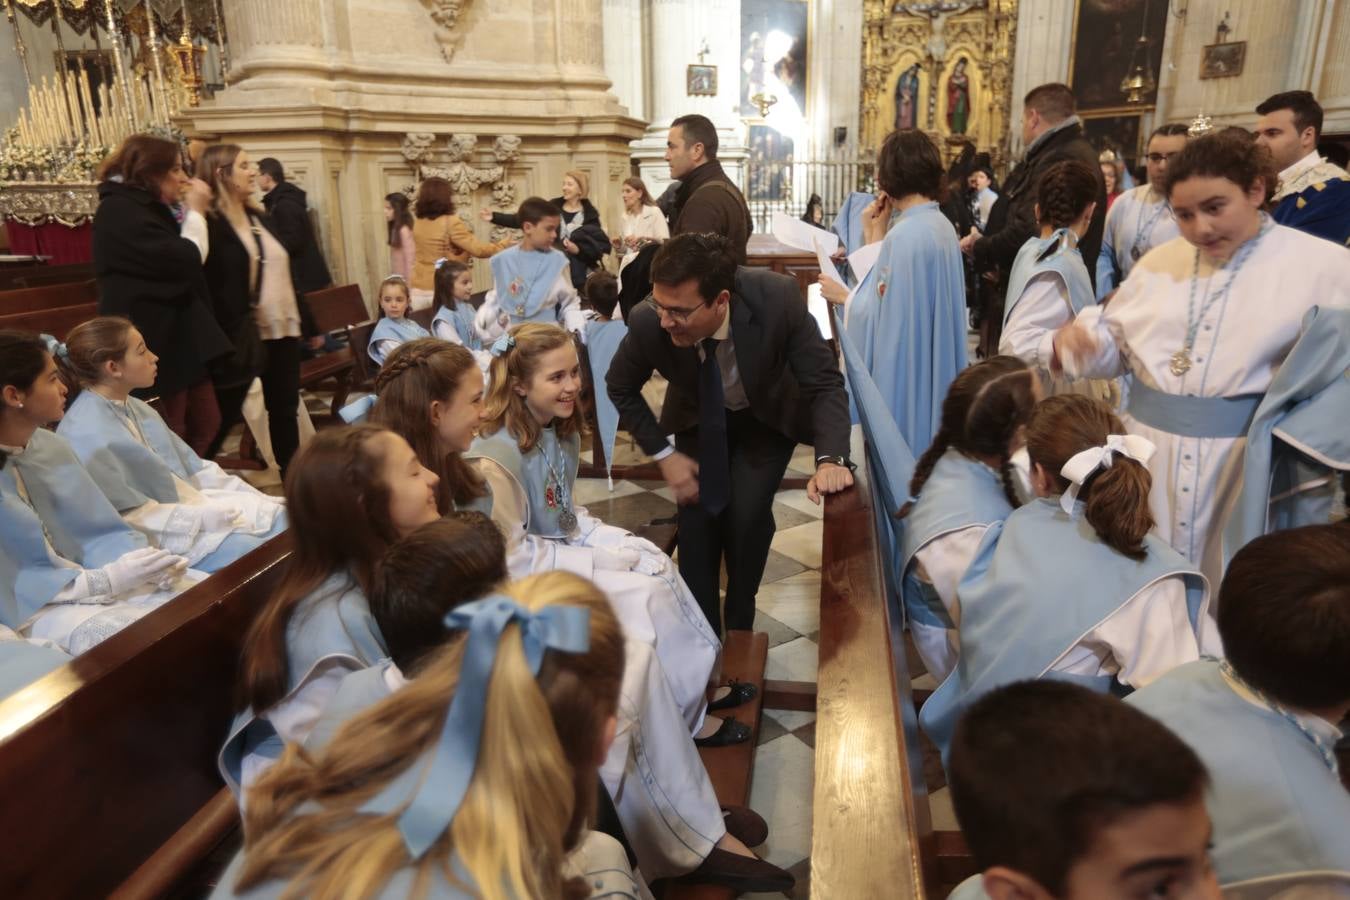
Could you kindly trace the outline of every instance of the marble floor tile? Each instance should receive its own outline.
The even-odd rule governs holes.
[[[792,629],[765,612],[762,606],[757,605],[757,609],[753,627],[754,631],[767,633],[770,648],[789,642],[802,636],[799,632]]]
[[[613,491],[609,490],[607,480],[598,478],[583,478],[577,480],[574,489],[574,500],[578,505],[588,506],[596,502],[613,499],[643,492],[642,488],[630,481],[620,480],[615,482]]]
[[[600,500],[586,504],[590,513],[607,524],[630,530],[636,530],[656,519],[675,515],[676,509],[674,504],[650,492],[640,490],[639,492],[613,498]]]
[[[777,502],[771,507],[777,531],[782,531],[812,522],[815,518],[791,506]]]
[[[818,656],[819,648],[817,644],[803,637],[769,649],[765,673],[765,679],[815,682],[817,678]]]
[[[778,531],[771,544],[773,550],[799,562],[809,568],[820,568],[822,560],[823,520],[815,520],[797,527]]]
[[[764,709],[763,717],[772,719],[782,726],[786,731],[792,731],[815,721],[817,715],[813,712],[808,712],[792,710],[784,710]]]
[[[776,721],[764,715],[760,721],[757,737],[757,746],[762,746],[786,735],[790,732]],[[734,718],[734,711],[728,710],[716,714]]]
[[[813,721],[789,732],[802,741],[814,750],[816,723]]]
[[[814,504],[807,498],[805,490],[780,490],[775,497],[777,503],[788,506],[798,511],[817,519],[823,518],[824,512],[823,503],[819,505]]]
[[[806,571],[807,566],[771,549],[761,581],[761,592],[763,587]],[[724,564],[720,577],[720,586],[725,590],[727,579]]]
[[[929,804],[933,830],[938,831],[958,831],[959,827],[952,803],[950,788],[944,787],[929,795]]]
[[[821,578],[819,570],[809,569],[783,579],[760,586],[756,600],[758,609],[797,632],[806,635],[819,629]]]
[[[813,446],[799,445],[792,456],[789,467],[797,471],[812,474],[816,470],[815,453]]]
[[[812,822],[814,751],[797,738],[789,734],[759,746],[756,750],[754,783],[751,790],[750,806],[764,817],[769,827],[769,837],[765,844],[757,849],[760,855],[779,866],[791,866],[808,857],[811,849],[811,826]]]

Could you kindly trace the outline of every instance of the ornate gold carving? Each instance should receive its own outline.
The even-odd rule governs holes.
[[[875,150],[897,123],[897,86],[906,73],[919,76],[916,87],[910,80],[913,126],[926,130],[942,144],[954,149],[964,138],[990,150],[996,167],[1005,162],[1010,106],[1017,0],[943,0],[939,2],[906,2],[894,0],[864,0],[861,130],[864,145]],[[948,96],[953,74],[964,75],[965,85],[951,91],[956,99],[966,98],[966,115],[948,116]]]
[[[67,184],[25,182],[9,185],[0,190],[0,220],[12,219],[26,225],[35,226],[54,222],[69,227],[76,227],[91,221],[98,205],[97,184],[75,186]]]

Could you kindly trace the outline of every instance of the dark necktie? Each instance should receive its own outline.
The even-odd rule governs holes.
[[[699,462],[700,502],[709,513],[717,515],[728,505],[730,494],[729,452],[725,400],[721,372],[716,353],[719,341],[709,338],[703,341],[704,358],[700,367],[699,390]]]

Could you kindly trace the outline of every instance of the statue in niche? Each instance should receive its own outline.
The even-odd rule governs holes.
[[[919,99],[920,73],[920,64],[916,62],[903,72],[898,79],[895,92],[895,103],[896,113],[894,127],[897,130],[917,127],[917,111]]]
[[[962,135],[966,133],[969,121],[971,105],[969,78],[966,72],[968,61],[967,57],[960,57],[948,79],[947,92],[947,122],[951,135]]]

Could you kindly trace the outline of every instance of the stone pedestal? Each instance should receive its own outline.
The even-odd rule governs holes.
[[[718,157],[730,178],[743,187],[747,151],[745,128],[739,114],[740,0],[651,0],[648,39],[651,74],[649,124],[646,133],[632,144],[632,156],[637,159],[642,176],[653,196],[659,196],[672,180],[664,157],[671,120],[685,114],[697,113],[707,116],[717,128],[719,139]],[[703,63],[717,66],[718,83],[716,96],[687,96],[685,75],[688,65],[699,61],[698,53],[705,43],[708,51]]]
[[[458,185],[462,217],[486,239],[489,227],[475,216],[480,205],[511,209],[528,195],[559,196],[563,172],[578,168],[590,177],[592,198],[607,230],[617,230],[618,187],[628,171],[628,143],[643,130],[611,94],[602,59],[602,0],[543,0],[526,6],[491,0],[234,0],[224,6],[232,60],[229,88],[183,117],[185,129],[245,145],[254,159],[270,155],[282,161],[290,178],[306,190],[318,217],[323,245],[336,280],[359,283],[368,299],[389,266],[382,197],[413,185],[417,168],[402,151],[408,134],[433,135],[431,152],[420,161],[435,165],[458,160],[487,168],[500,163],[492,151],[498,136],[519,136],[519,153],[507,162],[499,184]],[[477,136],[475,149],[467,152],[448,145],[451,134]],[[487,267],[479,262],[479,284],[485,283]]]

